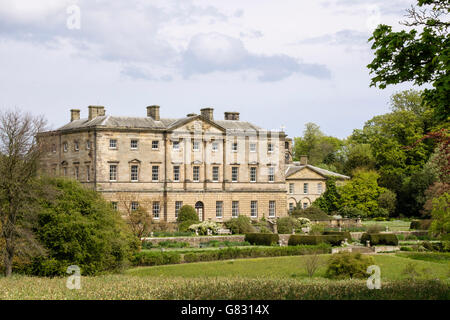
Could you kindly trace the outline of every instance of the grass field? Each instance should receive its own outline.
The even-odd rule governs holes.
[[[62,278],[55,278],[51,279],[16,276],[8,279],[0,278],[0,299],[56,299],[61,300],[84,299],[109,300],[144,299],[152,300],[156,299],[167,300],[171,299],[206,300],[212,299],[229,300],[281,300],[288,299],[303,300],[343,300],[347,299],[356,300],[373,300],[377,299],[390,300],[400,299],[405,300],[416,299],[427,300],[431,299],[450,300],[450,286],[442,281],[405,281],[383,282],[380,290],[368,290],[365,280],[354,280],[328,281],[320,279],[308,280],[289,279],[239,278],[201,278],[197,279],[187,278],[138,277],[127,275],[108,275],[81,279],[81,290],[69,290],[65,287],[66,279]]]
[[[307,279],[307,274],[304,266],[307,256],[289,256],[285,257],[262,258],[204,262],[175,265],[171,265],[148,267],[140,267],[131,269],[126,272],[129,275],[145,277],[161,277],[168,278],[177,277],[194,278],[235,277],[285,279],[290,278]],[[399,280],[403,278],[402,271],[408,262],[414,262],[419,271],[424,269],[431,270],[426,274],[431,278],[438,278],[442,280],[449,278],[449,264],[429,261],[415,260],[405,257],[383,254],[385,255],[374,255],[375,263],[380,266],[382,279],[391,280]],[[323,264],[316,273],[315,277],[320,278],[324,277],[326,268],[325,263],[330,255],[321,255],[320,258]]]
[[[445,255],[439,258],[435,256],[414,256],[409,253],[374,255],[375,263],[381,267],[382,290],[371,290],[367,289],[365,280],[331,280],[324,278],[325,266],[321,267],[312,279],[308,278],[304,267],[307,256],[293,256],[234,260],[133,268],[122,274],[91,277],[81,277],[81,290],[68,290],[65,285],[68,278],[45,278],[21,276],[16,275],[11,278],[0,277],[0,299],[446,299],[450,299],[449,264]],[[415,264],[418,271],[426,270],[424,277],[415,281],[405,281],[401,271],[411,262]],[[321,255],[322,262],[326,261],[329,255]]]
[[[362,225],[366,227],[368,227],[374,225],[379,225],[383,227],[384,229],[387,225],[390,231],[409,231],[411,222],[409,221],[398,220],[386,221],[376,221],[368,220],[366,221],[362,221]]]

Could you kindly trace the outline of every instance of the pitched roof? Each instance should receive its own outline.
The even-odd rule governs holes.
[[[156,129],[169,130],[183,124],[187,123],[196,118],[203,119],[200,115],[193,115],[182,118],[162,118],[158,121],[156,121],[150,117],[127,117],[105,116],[99,116],[91,120],[86,118],[72,121],[56,130],[68,130],[94,127],[111,128],[128,128],[151,129]],[[252,130],[259,131],[263,130],[262,128],[245,121],[231,120],[212,120],[211,122],[222,128],[229,130]]]
[[[337,173],[317,167],[310,165],[289,164],[286,167],[285,177],[287,178],[297,172],[305,168],[308,168],[325,177],[335,177],[339,179],[350,179],[350,177],[348,176]]]

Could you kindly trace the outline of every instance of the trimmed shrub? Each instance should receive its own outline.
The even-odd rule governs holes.
[[[236,241],[229,241],[227,240],[223,241],[215,240],[211,240],[207,242],[201,242],[200,244],[200,248],[211,247],[215,248],[222,247],[229,247],[244,246],[248,246],[251,244],[245,241],[244,242]]]
[[[188,205],[183,205],[180,209],[179,213],[178,214],[177,222],[181,223],[182,222],[187,221],[191,221],[198,222],[199,220],[198,215],[196,211],[192,206]]]
[[[410,229],[421,230],[427,230],[430,228],[432,221],[431,219],[426,219],[422,220],[415,220],[411,221],[410,228]]]
[[[148,251],[143,251],[138,253],[133,256],[132,262],[134,266],[151,266],[160,265],[173,264],[177,264],[181,263],[181,256],[179,253],[175,252]]]
[[[332,245],[333,246],[340,246],[342,241],[347,237],[345,237],[341,235],[291,235],[289,238],[288,245],[290,246],[303,245],[317,245],[323,243],[327,243]]]
[[[251,223],[251,219],[250,218],[246,216],[241,215],[236,218],[232,218],[232,219],[225,222],[225,224],[226,228],[230,229],[233,234],[242,234],[254,232],[254,229]]]
[[[371,245],[392,245],[397,246],[398,244],[398,239],[395,234],[391,233],[376,233],[378,234],[370,233],[364,233],[361,238],[361,243],[365,244],[367,240],[369,240]]]
[[[360,253],[345,253],[332,254],[328,262],[328,267],[326,273],[326,277],[334,279],[340,279],[367,278],[368,276],[366,272],[367,271],[367,267],[374,264],[374,261],[372,257],[367,255],[363,255]]]
[[[324,211],[319,208],[314,206],[311,206],[305,209],[296,209],[290,214],[294,217],[302,217],[307,218],[310,220],[316,220],[323,221],[332,219],[331,217],[327,215]]]
[[[249,242],[250,244],[257,245],[265,245],[269,246],[274,244],[278,244],[279,238],[278,234],[264,233],[246,233],[245,236],[245,241]]]
[[[340,235],[347,239],[349,241],[353,240],[352,239],[350,232],[346,231],[324,231],[323,235]]]
[[[184,255],[184,262],[199,262],[221,260],[245,258],[267,257],[286,256],[313,254],[313,253],[320,254],[330,253],[330,246],[327,244],[321,243],[323,244],[311,246],[276,247],[264,248],[259,247],[237,248],[229,248],[200,252],[189,252]]]

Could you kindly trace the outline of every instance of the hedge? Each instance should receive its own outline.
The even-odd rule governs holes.
[[[264,233],[246,233],[245,236],[245,241],[249,242],[250,244],[259,245],[265,245],[269,246],[273,244],[277,244],[279,240],[279,238],[278,234]]]
[[[136,266],[153,266],[157,265],[176,264],[181,263],[181,254],[176,252],[169,252],[153,251],[155,252],[149,251],[143,251],[134,255],[132,260],[132,264]]]
[[[364,233],[361,238],[361,243],[365,244],[368,239],[370,241],[370,245],[393,245],[397,246],[398,244],[398,239],[396,235],[392,233],[375,233],[377,234],[371,233]]]
[[[351,233],[348,231],[324,231],[323,235],[341,235],[349,241],[353,240],[352,239]]]
[[[340,246],[342,242],[346,238],[350,240],[346,237],[342,235],[291,235],[289,239],[288,244],[289,246],[304,245],[317,245],[321,243],[327,243],[332,245],[333,246]]]
[[[313,246],[302,246],[280,247],[263,248],[259,247],[241,248],[229,248],[211,251],[188,253],[184,255],[184,262],[196,262],[222,260],[244,258],[269,257],[303,255],[315,253],[330,253],[330,246],[323,243],[322,244]]]
[[[188,263],[193,262],[211,261],[232,259],[247,258],[265,257],[286,256],[303,255],[315,253],[331,253],[330,245],[324,243],[314,246],[302,246],[280,247],[270,247],[266,248],[260,247],[236,248],[231,247],[222,249],[197,252],[190,252],[183,254],[177,252],[145,251],[136,254],[132,261],[134,266],[150,266],[170,264],[178,264],[184,262]]]
[[[432,220],[430,219],[426,219],[422,220],[415,220],[411,221],[410,228],[410,229],[423,230],[428,230],[431,224]]]

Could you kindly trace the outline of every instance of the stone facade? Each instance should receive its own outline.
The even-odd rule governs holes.
[[[71,121],[59,129],[40,134],[38,138],[44,140],[48,149],[42,160],[42,170],[48,174],[71,177],[98,191],[125,215],[140,206],[152,213],[155,220],[172,222],[176,220],[176,213],[180,206],[187,204],[195,207],[201,220],[225,221],[236,215],[247,215],[255,219],[280,217],[287,215],[285,174],[288,144],[284,132],[267,131],[250,123],[239,120],[239,112],[225,113],[225,120],[214,120],[213,108],[201,109],[201,115],[192,114],[180,119],[160,118],[159,106],[147,106],[147,117],[136,118],[107,116],[102,106],[89,106],[89,118],[80,119],[80,111],[76,109],[71,110]]]
[[[300,162],[292,162],[287,165],[285,174],[286,178],[287,204],[288,210],[293,210],[299,203],[302,208],[308,208],[326,189],[326,181],[328,177],[332,176],[336,178],[336,183],[338,186],[343,184],[346,180],[350,179],[349,177],[326,170],[310,165],[308,165],[306,156],[302,156]]]

